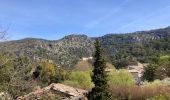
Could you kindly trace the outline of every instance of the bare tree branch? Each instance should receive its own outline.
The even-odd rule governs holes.
[[[9,31],[9,26],[4,30],[0,30],[0,40],[2,40],[6,39],[7,33],[8,29]]]

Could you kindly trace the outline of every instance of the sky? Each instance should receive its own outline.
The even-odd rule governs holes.
[[[131,32],[147,30],[159,28],[163,28],[169,26],[170,26],[170,0],[0,0],[0,30],[8,29],[8,38],[12,40],[20,39],[28,37],[56,40],[70,34],[85,34],[91,37],[101,36],[106,34],[113,33],[127,33]]]

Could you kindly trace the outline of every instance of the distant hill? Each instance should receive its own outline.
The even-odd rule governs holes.
[[[28,38],[20,40],[11,41],[3,42],[0,43],[0,51],[7,51],[13,53],[17,56],[21,56],[22,55],[27,56],[33,59],[34,60],[49,59],[53,61],[61,66],[68,68],[72,68],[82,57],[89,57],[93,55],[94,49],[94,40],[97,38],[101,41],[102,47],[104,48],[104,52],[106,59],[117,67],[120,67],[125,66],[130,63],[138,61],[142,62],[146,62],[149,59],[153,58],[162,54],[170,54],[170,43],[169,39],[170,33],[170,27],[159,29],[147,31],[143,31],[131,33],[121,34],[108,34],[100,37],[91,38],[85,35],[69,35],[59,40],[53,40],[53,41],[41,39],[32,38]]]
[[[102,43],[106,45],[115,44],[122,44],[137,43],[143,43],[147,42],[151,40],[158,40],[165,37],[170,35],[170,27],[166,27],[168,28],[157,29],[148,31],[140,31],[132,33],[116,34],[108,34],[101,37],[98,37],[101,39]]]
[[[74,65],[77,61],[83,57],[87,57],[91,56],[94,50],[93,40],[90,38],[84,35],[70,35],[56,41],[45,40],[41,39],[29,38],[24,39],[15,41],[11,41],[0,43],[0,50],[2,51],[6,51],[11,52],[17,55],[17,56],[21,56],[22,55],[30,57],[35,60],[47,59],[51,59],[52,60],[58,64],[65,67],[70,67]]]

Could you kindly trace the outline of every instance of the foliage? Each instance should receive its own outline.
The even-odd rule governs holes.
[[[124,68],[124,67],[129,65],[130,62],[126,59],[118,59],[120,60],[116,60],[114,61],[114,65],[115,65],[117,69]]]
[[[11,72],[13,69],[12,64],[8,57],[4,54],[0,54],[0,92],[6,89],[7,88],[6,85],[9,81],[10,79]]]
[[[38,65],[33,73],[33,77],[35,78],[39,78],[42,82],[49,84],[55,82],[53,83],[57,83],[65,80],[67,75],[67,72],[62,69],[58,67],[57,66],[56,64],[48,62],[49,61],[42,61],[42,63],[41,61],[39,65]]]
[[[94,86],[90,92],[89,92],[87,97],[88,97],[89,100],[109,100],[111,99],[111,95],[108,90],[107,78],[107,74],[105,70],[106,66],[106,64],[104,60],[102,55],[102,51],[101,46],[98,40],[96,40],[95,49],[96,47],[96,49],[94,57],[95,58],[93,71],[92,80],[94,84]]]
[[[88,89],[88,90],[92,88],[93,86],[93,82],[92,84],[90,75],[91,71],[73,71],[75,72],[70,72],[68,76],[68,79],[63,82],[64,84],[69,85],[71,86],[80,88],[84,89]]]
[[[100,46],[96,48],[95,62],[92,77],[95,86],[92,90],[95,95],[91,94],[97,98],[98,94],[104,95],[108,93],[107,80],[111,87],[111,91],[114,96],[122,98],[131,99],[136,99],[138,100],[148,98],[155,96],[154,98],[158,99],[162,99],[166,98],[170,94],[166,94],[168,87],[164,87],[160,81],[155,81],[151,84],[150,81],[157,79],[163,79],[170,76],[170,36],[170,28],[164,28],[166,29],[155,30],[143,32],[139,32],[130,34],[111,34],[103,36],[98,38],[101,43],[101,47]],[[0,42],[0,91],[7,91],[14,99],[18,96],[25,94],[33,90],[31,89],[42,81],[46,85],[55,82],[63,82],[70,85],[81,87],[89,89],[93,87],[90,76],[90,72],[73,72],[69,73],[61,68],[59,68],[54,64],[46,61],[42,62],[38,65],[33,62],[33,58],[37,59],[38,58],[50,59],[65,67],[70,68],[79,60],[83,57],[88,57],[92,55],[94,50],[94,38],[89,38],[83,35],[71,35],[57,41],[51,41],[39,39],[34,39],[30,38],[16,41]],[[116,68],[122,68],[126,66],[131,63],[140,61],[141,62],[150,63],[144,70],[144,80],[148,80],[149,82],[144,82],[144,86],[140,87],[133,86],[134,81],[129,74],[123,71],[118,72],[114,72],[108,73],[108,80],[106,77],[107,75],[104,71],[105,64],[102,57],[106,57],[108,61],[115,65]],[[8,53],[2,53],[2,51],[6,51],[6,49],[17,56],[14,56]],[[104,49],[104,55],[101,55],[100,47]],[[4,36],[0,34],[0,39]]]
[[[71,86],[85,89],[89,90],[94,86],[92,82],[91,81],[91,76],[90,78],[91,72],[92,71],[73,71],[69,73],[67,78],[63,83]],[[135,81],[131,74],[125,70],[120,69],[119,71],[113,70],[115,71],[108,72],[108,84],[112,86],[113,85],[123,86],[126,85],[135,85]]]
[[[27,57],[14,57],[10,55],[5,53],[5,55],[1,55],[1,63],[2,65],[0,69],[1,74],[0,76],[0,80],[3,80],[1,81],[0,82],[1,91],[3,91],[7,92],[14,98],[15,98],[20,95],[22,95],[31,91],[31,90],[34,85],[33,83],[31,84],[30,85],[31,79],[31,72],[33,65],[31,61],[30,63],[31,59],[30,61]]]
[[[135,85],[135,81],[133,77],[130,73],[125,70],[120,70],[116,71],[112,71],[108,73],[109,84],[112,86],[115,86],[113,85],[118,86],[126,86]]]
[[[151,64],[147,66],[144,68],[143,77],[142,75],[143,80],[145,80],[150,81],[148,82],[154,81],[155,77],[155,71],[158,66],[154,64]]]
[[[160,57],[158,62],[157,63],[159,67],[156,69],[155,73],[155,77],[158,79],[163,79],[167,77],[170,77],[170,56],[165,55],[167,56],[162,56]]]
[[[120,100],[151,100],[149,99],[154,97],[157,96],[162,95],[166,95],[170,92],[170,88],[165,84],[164,85],[164,81],[156,80],[152,82],[143,82],[141,86],[131,85],[112,85],[110,86],[110,90],[112,93],[112,94],[114,97],[119,99]],[[152,100],[164,100],[164,99],[151,99]],[[167,100],[169,99],[165,99],[165,100]]]
[[[11,41],[0,43],[0,52],[3,51],[8,50],[12,53],[16,54],[18,56],[22,56],[22,55],[30,57],[33,61],[39,59],[37,58],[49,59],[55,62],[60,66],[67,68],[73,68],[74,65],[83,57],[90,57],[92,54],[94,50],[93,39],[90,38],[85,35],[69,35],[59,40],[55,41],[40,39],[28,38],[20,40],[15,41]]]
[[[158,39],[153,39],[145,40],[143,38],[143,41],[137,42],[131,41],[129,44],[126,40],[126,38],[121,40],[120,43],[115,43],[118,41],[113,42],[113,40],[107,40],[107,38],[104,42],[101,38],[101,41],[106,43],[107,45],[103,45],[102,47],[107,49],[105,50],[107,55],[111,60],[111,61],[115,66],[115,67],[119,69],[119,68],[126,67],[129,63],[138,61],[142,63],[148,63],[152,61],[152,59],[158,58],[161,55],[169,55],[170,53],[170,45],[167,43],[170,43],[170,38],[169,40],[170,35],[166,35]],[[108,38],[112,38],[115,39],[114,37],[116,36],[112,35]],[[129,36],[132,38],[133,38],[133,36]],[[109,44],[107,44],[108,41]],[[140,38],[139,36],[138,38]],[[129,40],[130,42],[130,39]],[[126,42],[123,42],[124,41]],[[160,45],[157,45],[158,44]]]
[[[169,62],[170,60],[170,56],[166,55],[167,56],[161,56],[159,60],[159,64],[161,64],[161,65]]]
[[[19,57],[16,58],[12,61],[14,70],[12,72],[11,70],[10,76],[10,80],[9,80],[7,85],[8,87],[7,91],[14,97],[12,98],[17,98],[17,97],[26,93],[29,93],[36,84],[35,84],[31,82],[32,80],[31,76],[32,76],[31,72],[34,66],[34,65],[28,57],[21,57],[23,56]]]
[[[143,79],[147,80],[148,81],[153,81],[155,79],[161,79],[161,80],[167,77],[170,77],[170,56],[166,56],[168,55],[164,56],[161,56],[157,59],[153,60],[148,66],[144,68]]]
[[[51,80],[54,80],[56,73],[56,65],[53,64],[46,61],[42,61],[44,62],[41,62],[40,66],[42,66],[42,71],[40,77],[40,79],[44,82],[51,83]]]
[[[164,82],[160,80],[155,80],[152,82],[145,81],[143,82],[142,83],[143,88],[145,86],[150,87],[163,86],[167,84],[164,84]]]

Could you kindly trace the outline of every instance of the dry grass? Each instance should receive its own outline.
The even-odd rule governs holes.
[[[93,69],[93,67],[91,66],[93,66],[91,62],[89,61],[81,61],[77,62],[77,64],[75,66],[75,70],[80,71],[89,71]],[[111,63],[106,63],[107,68],[110,69],[114,69],[115,68],[114,65],[110,64]]]
[[[123,100],[146,100],[148,98],[154,97],[154,96],[162,94],[167,94],[165,93],[169,92],[169,88],[167,86],[163,86],[161,85],[159,86],[153,86],[155,87],[147,86],[141,86],[143,87],[137,86],[111,86],[110,90],[115,97],[120,99]]]
[[[92,64],[90,62],[86,61],[80,61],[76,64],[75,69],[75,70],[82,71],[87,71],[92,70]]]

